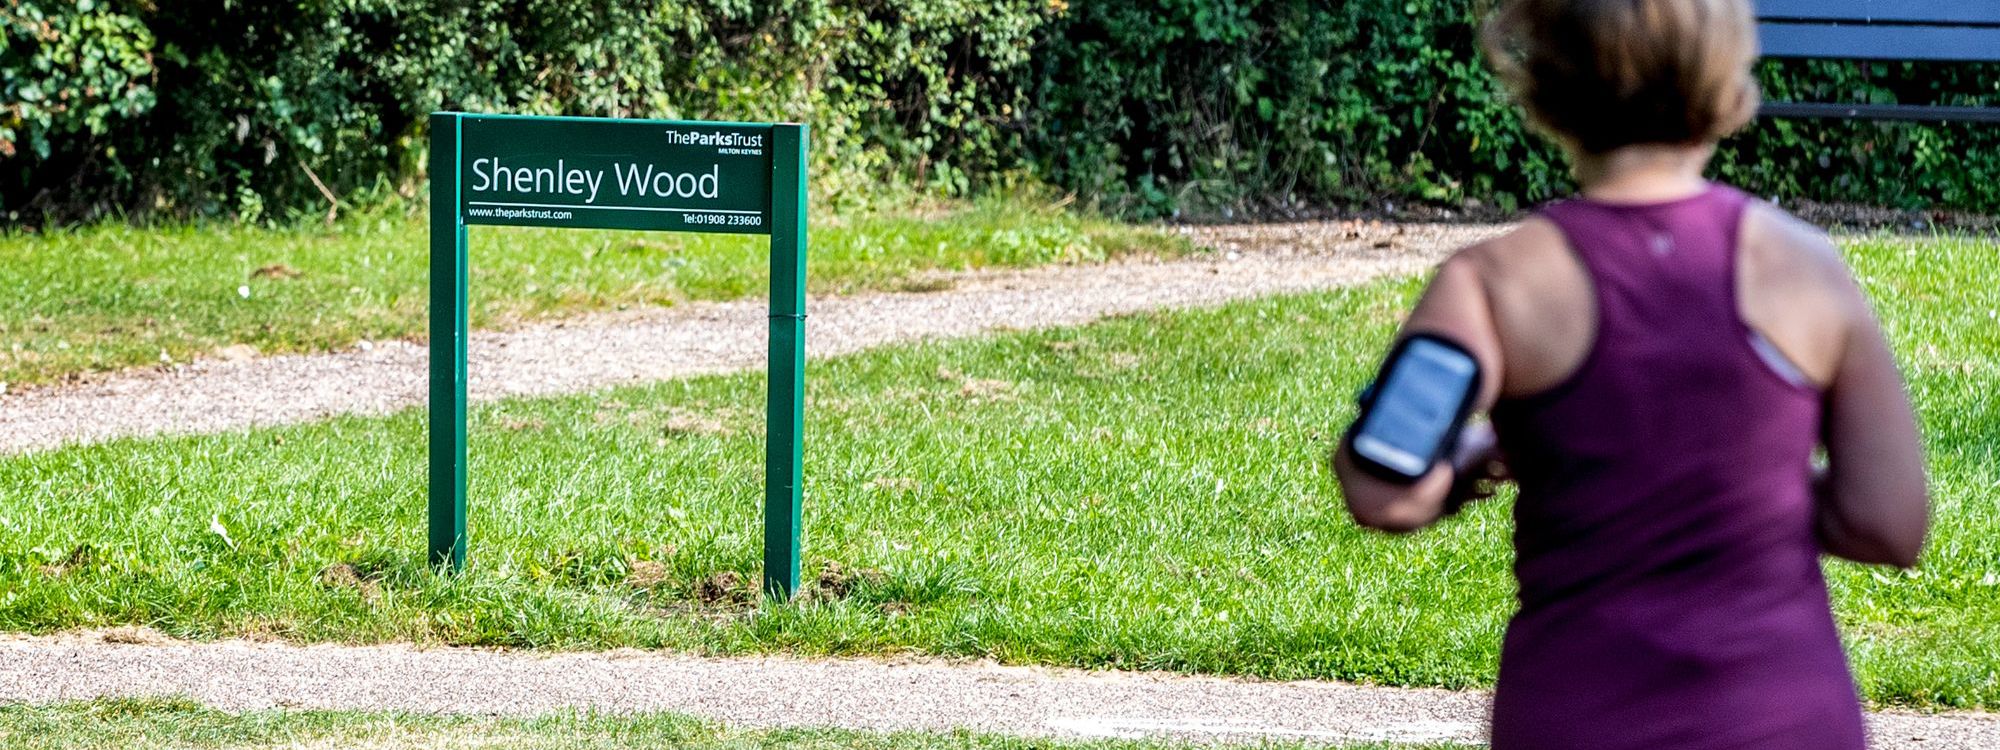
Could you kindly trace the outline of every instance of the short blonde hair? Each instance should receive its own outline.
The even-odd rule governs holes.
[[[1504,0],[1485,25],[1481,41],[1491,65],[1512,90],[1535,124],[1592,155],[1635,144],[1701,144],[1717,141],[1743,127],[1755,114],[1760,98],[1751,69],[1759,50],[1749,0]]]

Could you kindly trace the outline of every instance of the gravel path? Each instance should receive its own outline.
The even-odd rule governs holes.
[[[938,291],[814,298],[809,306],[808,347],[812,357],[826,357],[911,339],[968,336],[995,330],[1081,324],[1110,315],[1153,309],[1209,305],[1236,299],[1344,285],[1423,268],[1454,248],[1500,231],[1492,226],[1414,225],[1344,222],[1220,227],[1187,230],[1217,252],[1195,258],[943,275],[926,281]],[[426,395],[427,351],[421,343],[395,341],[362,345],[333,354],[264,357],[237,361],[207,360],[176,368],[128,371],[79,385],[0,395],[0,455],[129,436],[211,432],[303,421],[348,413],[379,414],[419,405]],[[551,394],[758,367],[765,361],[766,309],[762,299],[681,306],[544,323],[509,331],[475,333],[470,344],[470,392],[474,400]]]
[[[1231,742],[1279,739],[1310,742],[1480,740],[1489,697],[1485,693],[1370,687],[1328,682],[1268,682],[1141,673],[1094,672],[933,661],[805,660],[781,657],[708,658],[634,651],[582,654],[546,654],[453,648],[306,646],[243,642],[188,644],[130,630],[48,637],[0,637],[0,700],[38,703],[109,696],[187,696],[223,710],[303,708],[526,716],[570,708],[614,712],[673,711],[747,727],[819,726],[871,730],[970,730],[1023,736],[1142,737]],[[1870,717],[1877,748],[1948,750],[2000,747],[2000,714],[1884,712]]]

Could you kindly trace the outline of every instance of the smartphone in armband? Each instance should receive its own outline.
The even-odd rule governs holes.
[[[1356,464],[1366,472],[1391,482],[1414,483],[1430,471],[1454,447],[1459,432],[1468,418],[1479,389],[1481,375],[1478,361],[1466,348],[1444,337],[1418,333],[1401,340],[1391,351],[1372,386],[1362,394],[1360,413],[1350,435],[1350,447]]]

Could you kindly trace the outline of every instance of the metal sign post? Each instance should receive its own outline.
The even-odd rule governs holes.
[[[805,295],[807,144],[806,125],[487,115],[444,112],[431,115],[431,256],[429,440],[429,546],[431,563],[457,570],[465,565],[467,545],[466,408],[468,308],[468,226],[473,224],[769,235],[771,280],[764,513],[764,590],[783,598],[797,590],[799,576]]]

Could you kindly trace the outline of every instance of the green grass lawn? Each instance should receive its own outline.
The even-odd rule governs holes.
[[[40,235],[0,234],[0,354],[0,382],[25,387],[76,373],[188,360],[230,345],[248,345],[266,353],[324,351],[367,340],[427,336],[428,225],[423,216],[353,218],[329,228],[278,230],[216,226],[149,229],[112,225]],[[768,241],[763,237],[478,227],[471,229],[471,316],[474,326],[491,327],[575,312],[765,294]],[[1049,208],[1028,196],[922,209],[900,209],[816,218],[809,251],[811,290],[818,294],[897,288],[924,271],[1095,260],[1130,253],[1177,254],[1192,248],[1177,236]]]
[[[152,750],[165,747],[210,750],[321,747],[348,750],[411,750],[448,747],[487,750],[585,750],[597,748],[678,748],[689,750],[750,750],[758,748],[811,748],[817,750],[1158,750],[1191,746],[1157,742],[1032,740],[966,733],[875,733],[819,729],[748,730],[728,728],[684,716],[653,714],[627,716],[568,713],[528,719],[311,711],[259,711],[232,715],[182,700],[105,700],[40,706],[0,705],[0,749],[69,750]],[[1463,745],[1395,745],[1367,743],[1349,746],[1353,750],[1455,750]],[[1259,746],[1273,750],[1305,746],[1273,743]]]
[[[415,413],[201,437],[123,441],[0,460],[0,630],[41,631],[143,623],[182,637],[274,636],[301,641],[409,641],[583,649],[631,645],[723,653],[924,653],[994,657],[1006,662],[1195,671],[1461,687],[1491,684],[1501,626],[1512,608],[1508,505],[1489,503],[1422,535],[1392,539],[1354,527],[1320,461],[1417,283],[1406,279],[1346,291],[1245,302],[1210,311],[1131,316],[1081,328],[889,348],[814,364],[809,375],[806,563],[821,579],[800,603],[759,612],[752,599],[759,552],[760,376],[711,377],[569,397],[490,404],[472,412],[471,571],[453,579],[430,574],[424,560],[423,414]],[[1951,238],[1860,242],[1850,254],[1882,308],[1913,380],[1934,468],[1937,522],[1922,571],[1904,574],[1829,563],[1836,605],[1865,694],[1879,703],[2000,708],[2000,510],[2000,419],[1993,395],[2000,384],[2000,246]]]

